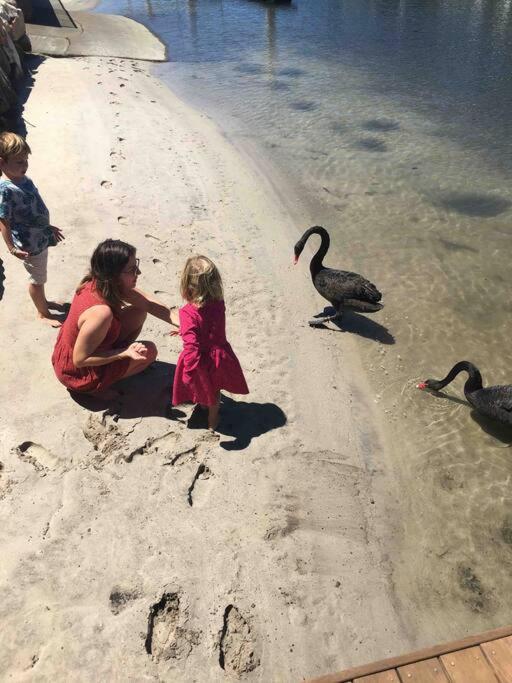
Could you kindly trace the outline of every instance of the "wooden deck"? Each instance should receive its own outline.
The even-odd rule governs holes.
[[[512,683],[512,625],[478,635],[385,660],[312,679],[306,683]]]

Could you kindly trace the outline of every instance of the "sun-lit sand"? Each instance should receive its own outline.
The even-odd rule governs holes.
[[[147,373],[126,383],[122,399],[108,408],[75,403],[53,375],[50,358],[56,332],[34,320],[21,265],[2,252],[6,279],[0,310],[2,334],[0,452],[1,623],[4,636],[0,660],[2,676],[16,680],[128,680],[217,681],[240,677],[263,681],[292,681],[406,650],[412,643],[396,612],[385,541],[393,526],[394,484],[387,471],[378,425],[362,382],[353,338],[346,334],[340,347],[335,332],[309,329],[306,321],[324,306],[310,283],[306,251],[298,267],[292,266],[293,244],[311,218],[289,208],[300,206],[283,186],[276,187],[265,167],[242,158],[207,118],[186,106],[149,74],[143,63],[104,58],[49,59],[40,64],[24,113],[32,154],[29,171],[51,210],[52,222],[65,232],[66,242],[51,251],[47,292],[51,299],[69,301],[97,242],[116,236],[136,245],[141,262],[140,287],[169,303],[179,304],[178,275],[186,258],[196,251],[209,255],[219,266],[225,282],[229,338],[245,370],[251,393],[247,398],[225,397],[220,439],[185,426],[191,407],[169,414],[171,376],[181,343],[160,320],[149,320],[142,335],[159,345],[159,361]]]

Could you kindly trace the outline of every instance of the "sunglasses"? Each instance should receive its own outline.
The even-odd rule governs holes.
[[[129,268],[123,270],[122,273],[126,274],[135,275],[140,274],[141,271],[139,269],[140,259],[136,258],[135,261],[135,265]]]

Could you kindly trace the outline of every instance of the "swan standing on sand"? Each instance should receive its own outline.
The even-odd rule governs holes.
[[[315,226],[308,229],[294,247],[296,265],[307,241],[312,234],[318,234],[321,238],[320,246],[310,263],[310,270],[313,283],[319,294],[329,301],[336,310],[334,315],[316,318],[309,321],[309,326],[319,326],[329,321],[339,321],[344,310],[353,310],[363,312],[373,312],[381,310],[383,305],[378,303],[382,296],[375,285],[360,275],[352,272],[331,269],[324,266],[322,262],[330,246],[330,239],[327,230],[320,226]]]
[[[512,424],[512,385],[500,385],[483,388],[481,375],[478,369],[471,363],[467,361],[462,361],[455,364],[445,378],[441,380],[428,379],[416,385],[420,389],[427,389],[438,391],[450,383],[461,372],[465,370],[468,374],[468,378],[464,386],[464,394],[469,403],[475,410],[483,415],[507,424]]]

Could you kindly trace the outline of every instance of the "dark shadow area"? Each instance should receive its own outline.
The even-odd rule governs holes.
[[[243,63],[236,66],[234,70],[244,74],[257,75],[262,74],[266,71],[263,66],[256,64],[247,63]]]
[[[455,252],[461,252],[465,251],[467,252],[478,253],[478,250],[472,247],[465,245],[461,243],[451,242],[451,241],[440,238],[439,241],[447,250]]]
[[[443,390],[439,391],[432,391],[426,390],[432,396],[437,399],[447,400],[454,403],[465,406],[471,409],[470,416],[479,426],[484,432],[498,441],[507,445],[512,445],[512,425],[505,424],[485,416],[476,411],[468,402],[467,400],[444,392]]]
[[[291,86],[287,83],[283,81],[276,80],[270,84],[269,88],[276,91],[280,91],[289,90]]]
[[[26,137],[30,134],[30,129],[36,127],[35,123],[32,123],[24,118],[24,106],[30,95],[35,81],[34,77],[40,64],[44,61],[43,57],[35,55],[26,54],[24,58],[24,76],[18,81],[16,89],[17,95],[17,102],[7,113],[3,115],[5,129]]]
[[[436,391],[425,389],[425,391],[435,398],[440,399],[446,400],[462,405],[469,406],[468,402],[464,399],[458,397],[447,393],[441,390],[440,391]]]
[[[344,134],[346,133],[348,129],[346,125],[342,123],[338,122],[332,122],[329,126],[330,130],[340,135]]]
[[[310,101],[298,101],[290,103],[289,108],[298,111],[310,111],[317,108],[317,103]]]
[[[4,295],[5,289],[4,285],[5,277],[5,273],[3,261],[4,260],[0,259],[0,301],[2,300]]]
[[[512,425],[505,424],[484,416],[472,408],[471,413],[472,419],[480,426],[483,431],[491,436],[495,439],[507,445],[512,445]]]
[[[277,71],[276,74],[278,76],[294,77],[298,77],[304,75],[305,75],[306,72],[298,68],[291,67],[287,67]]]
[[[487,195],[475,193],[459,193],[455,192],[446,195],[433,203],[447,210],[452,210],[464,215],[475,217],[495,217],[505,212],[512,206],[512,202],[507,199],[493,195]]]
[[[186,416],[184,412],[171,408],[173,378],[176,365],[157,360],[144,372],[116,383],[112,388],[120,392],[120,396],[108,401],[101,400],[93,396],[73,392],[69,392],[73,400],[88,411],[97,412],[106,410],[119,419],[131,419],[141,417],[157,416],[175,419]]]
[[[48,0],[32,0],[32,8],[31,23],[34,24],[53,27],[74,27],[76,26],[69,14],[58,0],[53,0],[53,5]],[[58,9],[58,15],[53,6],[54,4]]]
[[[326,325],[318,325],[318,328],[328,329],[335,331],[349,332],[368,339],[387,345],[391,345],[395,344],[395,338],[386,327],[378,323],[365,315],[352,311],[344,311],[340,322],[330,321],[337,329],[327,328]],[[332,307],[326,307],[323,312],[313,316],[316,318],[320,318],[334,314],[336,310]]]
[[[365,138],[357,141],[353,146],[357,148],[365,151],[376,152],[387,152],[387,145],[382,141],[375,138]]]
[[[369,131],[374,132],[388,132],[398,130],[400,126],[398,122],[390,119],[386,119],[372,119],[367,121],[362,124],[362,128]]]
[[[248,447],[252,439],[272,430],[284,426],[287,421],[286,415],[277,405],[270,403],[261,404],[252,402],[237,401],[222,394],[221,401],[221,414],[220,423],[217,432],[224,436],[234,437],[231,441],[220,441],[220,446],[227,450],[242,450]],[[188,422],[188,427],[192,429],[207,429],[207,411],[196,405]]]

